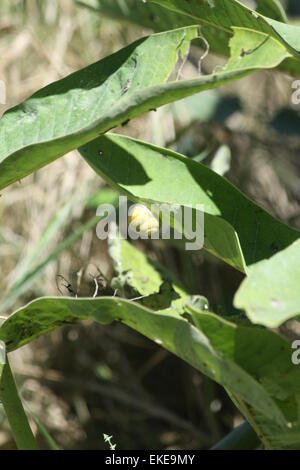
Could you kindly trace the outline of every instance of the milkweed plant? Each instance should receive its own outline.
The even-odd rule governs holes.
[[[151,203],[177,209],[169,216],[170,240],[160,243],[175,243],[178,250],[185,250],[185,243],[190,237],[183,233],[182,219],[178,221],[177,215],[188,207],[195,216],[201,205],[203,242],[199,248],[242,274],[243,279],[233,299],[237,314],[233,316],[214,312],[202,291],[192,295],[165,267],[155,263],[135,244],[115,230],[113,236],[108,237],[109,252],[114,265],[115,276],[111,282],[112,292],[109,296],[95,294],[89,298],[80,297],[62,280],[69,292],[59,296],[38,298],[7,316],[19,296],[26,291],[32,272],[20,279],[2,301],[1,310],[3,314],[0,329],[0,398],[18,449],[36,449],[37,445],[26,408],[22,403],[8,361],[9,353],[66,324],[88,319],[104,325],[117,321],[125,324],[180,358],[224,388],[246,421],[214,448],[231,448],[300,449],[300,387],[299,344],[292,345],[279,329],[287,320],[297,321],[300,311],[299,281],[300,277],[300,232],[280,221],[250,199],[215,169],[175,151],[126,136],[126,126],[120,135],[115,129],[147,113],[153,113],[164,105],[231,84],[264,70],[290,77],[292,101],[299,99],[300,51],[300,26],[290,23],[278,0],[257,1],[255,11],[237,0],[124,0],[125,8],[118,2],[99,0],[92,7],[105,15],[126,20],[155,31],[112,54],[41,89],[23,102],[5,112],[0,122],[0,190],[10,191],[9,186],[73,150],[119,195],[128,198],[130,209],[128,221],[146,238],[157,236],[163,217],[150,209]],[[222,65],[207,73],[202,69],[191,78],[185,78],[184,68],[192,43],[203,57],[203,50],[222,58]],[[86,231],[105,226],[101,221],[108,215],[100,211],[58,249],[57,256]],[[160,306],[159,299],[162,289],[168,303]],[[126,296],[126,286],[132,286],[135,296]],[[82,0],[79,7],[92,2]]]

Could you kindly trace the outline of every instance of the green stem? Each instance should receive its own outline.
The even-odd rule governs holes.
[[[23,450],[37,450],[38,448],[33,434],[31,429],[15,384],[14,378],[12,374],[8,360],[6,357],[6,363],[3,369],[0,385],[0,399],[3,405],[13,435],[18,449]]]
[[[260,443],[260,441],[257,435],[247,421],[245,421],[214,446],[211,450],[252,450],[258,447]]]

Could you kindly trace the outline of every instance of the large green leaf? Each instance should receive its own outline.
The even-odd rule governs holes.
[[[166,12],[164,8],[156,4],[139,0],[124,0],[120,1],[102,0],[77,0],[77,3],[92,8],[102,14],[117,20],[126,20],[139,26],[148,28],[158,32],[196,24],[195,20],[189,16],[171,11]],[[202,25],[201,33],[210,44],[210,50],[218,54],[229,56],[229,41],[231,34],[217,30],[209,25]],[[203,42],[200,41],[200,46],[203,46]]]
[[[127,195],[131,200],[148,204],[153,202],[175,204],[196,208],[196,204],[203,204],[205,215],[204,225],[205,243],[204,247],[209,251],[234,267],[245,272],[247,268],[261,260],[271,257],[275,249],[279,250],[286,247],[299,237],[299,232],[278,221],[246,197],[229,182],[205,166],[172,151],[154,146],[150,144],[114,134],[107,134],[81,148],[80,151],[91,167],[119,191]]]
[[[233,0],[192,0],[188,2],[184,0],[149,0],[153,3],[168,8],[172,13],[183,14],[188,16],[207,29],[208,27],[213,29],[217,38],[220,33],[227,35],[232,34],[234,28],[241,28],[259,35],[268,42],[273,40],[282,44],[293,57],[287,60],[279,67],[292,73],[299,72],[300,34],[300,27],[284,23],[286,19],[281,8],[273,2],[267,2],[263,0],[259,3],[257,12],[243,5],[239,1]],[[260,13],[269,14],[270,17],[264,16]],[[246,50],[249,50],[246,45]]]
[[[290,55],[286,48],[276,40],[269,37],[265,37],[260,33],[246,29],[238,28],[234,28],[235,33],[230,42],[231,56],[224,70],[245,70],[271,68],[282,63],[284,59],[288,59]]]
[[[294,56],[299,57],[300,51],[300,42],[299,27],[281,22],[264,16],[243,5],[239,1],[233,0],[191,0],[187,2],[186,0],[151,0],[149,1],[165,7],[177,13],[182,13],[191,17],[201,24],[209,24],[218,29],[222,29],[230,33],[234,27],[242,28],[261,33],[263,35],[276,39],[289,49]]]
[[[140,0],[130,0],[116,1],[112,2],[111,0],[76,0],[76,3],[88,7],[114,19],[119,20],[125,20],[138,25],[141,27],[145,27],[158,32],[165,31],[195,24],[188,16],[171,12],[167,14],[165,10],[161,6],[147,2],[143,2]]]
[[[279,326],[287,320],[300,315],[300,297],[299,293],[300,275],[300,241],[298,240],[286,249],[275,255],[270,260],[264,261],[255,266],[251,272],[249,277],[243,282],[235,297],[235,304],[237,308],[244,309],[252,322],[274,328]]]
[[[77,0],[77,3],[91,8],[114,19],[129,21],[138,25],[152,29],[155,31],[164,31],[194,24],[194,19],[184,14],[171,11],[167,12],[160,5],[149,2],[141,2],[141,0],[125,0],[112,2],[111,0]],[[202,24],[201,33],[207,40],[213,52],[225,55],[229,55],[229,49],[228,45],[231,33],[220,29],[215,28],[211,25]],[[283,8],[277,0],[258,0],[256,12],[257,11],[270,18],[280,21],[286,22],[286,17]]]
[[[126,20],[135,23],[140,26],[147,27],[151,29],[162,31],[177,28],[181,26],[187,26],[193,23],[187,23],[187,19],[182,13],[178,14],[172,12],[168,14],[162,10],[160,6],[149,2],[143,2],[140,0],[124,0],[112,2],[111,0],[74,0],[79,4],[100,12],[115,19]],[[256,11],[268,17],[278,21],[287,22],[286,15],[282,6],[278,0],[256,0]]]
[[[237,399],[244,413],[269,448],[297,448],[299,444],[299,393],[300,377],[297,368],[290,363],[290,346],[284,339],[269,331],[258,328],[238,326],[228,322],[211,313],[189,310],[197,326],[192,324],[170,308],[164,311],[153,311],[134,302],[115,297],[102,297],[94,299],[49,298],[38,299],[12,314],[0,328],[0,339],[6,343],[8,351],[14,350],[59,326],[87,319],[106,324],[116,320],[120,321],[155,341],[219,383],[228,388]]]
[[[179,55],[184,56],[190,43],[197,33],[195,26],[143,38],[114,54],[88,67],[44,88],[20,105],[7,111],[0,120],[0,189],[53,160],[121,122],[125,117],[121,115],[129,105],[134,105],[138,93],[165,82],[172,71]],[[111,117],[112,110],[120,106],[118,122]]]
[[[269,18],[286,23],[287,22],[287,18],[284,9],[281,4],[279,0],[256,0],[257,8],[256,6],[256,11]]]
[[[211,88],[215,88],[247,75],[258,68],[274,68],[289,54],[286,48],[270,39],[262,45],[261,35],[238,30],[231,44],[233,55],[226,69],[218,73],[189,80],[166,82],[176,62],[179,55],[184,56],[188,49],[191,40],[197,36],[197,27],[189,27],[147,37],[92,65],[44,88],[20,105],[7,111],[0,121],[0,190],[10,184],[49,163],[69,151],[82,145],[122,123],[160,106]]]

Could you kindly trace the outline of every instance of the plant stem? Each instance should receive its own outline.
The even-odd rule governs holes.
[[[14,438],[18,449],[23,450],[37,450],[38,448],[33,434],[31,429],[15,384],[14,377],[13,377],[7,357],[3,370],[0,385],[0,399],[3,405]]]
[[[260,441],[257,435],[247,421],[243,423],[235,429],[213,447],[212,446],[211,450],[252,450],[258,447],[260,443]]]
[[[40,433],[48,444],[50,450],[60,450],[60,449],[54,440],[48,432],[46,428],[40,420],[32,413],[30,413],[30,415],[36,424]]]

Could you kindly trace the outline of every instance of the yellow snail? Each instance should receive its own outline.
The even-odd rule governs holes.
[[[139,231],[139,233],[147,235],[151,235],[159,230],[159,222],[148,207],[142,204],[134,204],[129,210],[129,214],[128,221],[132,228]]]

